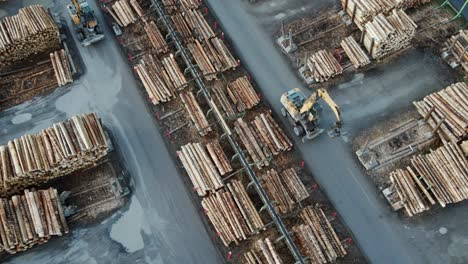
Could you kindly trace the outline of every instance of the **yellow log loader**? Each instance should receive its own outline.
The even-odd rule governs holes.
[[[338,106],[333,100],[325,89],[319,89],[308,98],[304,94],[298,87],[283,94],[280,100],[283,106],[281,110],[283,116],[286,117],[293,127],[294,132],[296,136],[301,137],[303,142],[315,138],[321,134],[324,130],[319,127],[320,115],[322,108],[318,102],[321,98],[326,102],[334,113],[337,120],[328,133],[330,137],[335,137],[340,135],[341,133],[342,120],[340,110]]]
[[[93,11],[86,0],[71,0],[72,4],[67,6],[68,11],[72,19],[75,26],[77,35],[79,40],[84,47],[88,46],[103,39],[104,37],[99,27],[98,22]]]

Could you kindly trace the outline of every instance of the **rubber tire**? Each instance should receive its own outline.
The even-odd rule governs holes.
[[[284,116],[282,117],[287,117],[287,112],[285,108],[281,108],[281,114]]]
[[[77,33],[78,39],[81,43],[84,39],[84,34],[81,32],[79,32]]]
[[[304,131],[305,132],[303,127],[301,126],[296,126],[292,129],[294,130],[294,134],[299,137],[302,137],[304,135]]]

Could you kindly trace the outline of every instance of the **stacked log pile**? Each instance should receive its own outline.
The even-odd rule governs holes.
[[[450,51],[454,56],[456,60],[460,63],[465,71],[468,72],[468,54],[467,50],[468,42],[468,30],[460,30],[458,34],[450,37],[445,43],[446,49]]]
[[[4,68],[18,62],[26,59],[33,55],[45,53],[46,54],[52,51],[59,49],[60,45],[60,36],[59,31],[51,16],[48,13],[45,8],[39,5],[33,5],[19,9],[19,14],[12,16],[3,18],[0,22],[0,69]]]
[[[307,253],[303,255],[310,256],[312,263],[326,263],[335,262],[339,257],[344,257],[347,253],[337,235],[323,211],[319,208],[314,208],[310,206],[302,211],[300,215],[305,224],[302,224],[293,228],[300,243]]]
[[[184,17],[188,25],[192,32],[197,38],[200,41],[208,40],[215,37],[215,34],[205,19],[202,15],[198,10],[188,10],[188,11],[184,13]]]
[[[180,3],[183,9],[187,11],[191,9],[196,9],[201,5],[201,1],[199,0],[180,0]]]
[[[101,158],[106,155],[108,151],[108,147],[105,135],[100,121],[96,114],[92,113],[73,117],[69,120],[55,124],[51,127],[46,129],[35,135],[25,135],[20,138],[9,141],[7,145],[0,146],[0,156],[1,160],[0,167],[0,195],[7,195],[23,189],[31,185],[38,185],[46,182],[51,179],[62,176],[74,171],[92,166]]]
[[[309,194],[305,186],[298,176],[296,170],[293,168],[291,168],[286,170],[281,173],[281,178],[285,185],[295,202],[299,202],[309,197]]]
[[[356,69],[363,67],[367,65],[371,62],[368,56],[361,47],[352,36],[350,36],[341,41],[341,46],[347,55],[350,59],[353,65]]]
[[[445,143],[443,146],[426,154],[417,155],[411,159],[411,166],[406,167],[404,170],[400,169],[390,173],[390,180],[395,186],[398,195],[408,216],[412,216],[429,209],[432,204],[439,203],[443,208],[448,204],[460,202],[468,198],[468,166],[466,158],[462,150],[457,144],[449,143]]]
[[[192,55],[196,63],[199,67],[202,73],[206,79],[210,81],[211,80],[217,79],[216,73],[217,73],[216,69],[215,69],[205,51],[198,40],[196,40],[192,43],[187,43],[187,47]]]
[[[249,80],[244,76],[237,79],[229,84],[227,88],[228,95],[237,107],[238,111],[241,112],[252,108],[257,105],[260,101],[260,99]]]
[[[50,53],[50,58],[54,71],[57,81],[59,86],[62,86],[73,81],[70,64],[69,65],[68,57],[65,51],[62,49],[63,50],[52,52],[54,53]]]
[[[167,102],[171,100],[175,96],[174,92],[165,80],[169,77],[164,78],[163,76],[165,73],[162,69],[155,64],[149,63],[141,59],[141,62],[133,67],[135,71],[138,75],[143,84],[152,104],[156,105],[162,102]]]
[[[268,238],[264,239],[256,240],[255,245],[256,249],[249,251],[244,254],[245,259],[247,264],[260,264],[264,263],[271,264],[282,264],[284,263],[271,240]]]
[[[363,44],[368,51],[371,57],[375,59],[381,58],[401,49],[408,47],[415,34],[417,26],[411,18],[402,10],[394,10],[387,16],[380,14],[375,17],[373,21],[366,23],[363,30]]]
[[[137,0],[130,0],[130,4],[133,8],[139,17],[145,22],[147,22],[147,18],[146,20],[144,12]]]
[[[0,198],[0,252],[4,251],[13,254],[21,251],[25,251],[35,245],[45,243],[53,236],[61,236],[69,231],[64,215],[63,209],[56,189],[51,188],[44,190],[33,191],[25,190],[24,194],[12,196],[11,198]]]
[[[237,245],[241,240],[246,240],[249,235],[256,233],[263,228],[264,224],[241,182],[237,180],[233,180],[232,182],[227,184],[229,191],[224,190],[220,190],[202,200],[202,205],[207,215],[214,227],[218,235],[225,246],[229,246],[229,244],[233,242]]]
[[[249,127],[245,121],[240,118],[234,123],[235,130],[242,143],[247,150],[252,160],[258,168],[269,165],[268,156],[268,152],[263,150],[261,144],[257,139],[253,132]]]
[[[468,85],[462,81],[451,85],[440,91],[427,96],[422,100],[417,102],[413,102],[419,112],[424,118],[428,117],[428,122],[434,130],[439,126],[440,126],[438,133],[443,141],[459,142],[467,137],[468,125]]]
[[[176,30],[180,35],[183,40],[187,43],[192,41],[193,39],[192,31],[190,29],[182,14],[176,14],[171,17]]]
[[[133,23],[137,20],[138,17],[134,13],[128,1],[129,0],[117,0],[112,6],[113,13],[116,15],[116,22],[123,27],[125,27]]]
[[[206,117],[192,92],[187,92],[185,93],[180,93],[179,95],[183,103],[183,104],[187,111],[197,130],[201,136],[207,135],[210,131],[211,133],[212,129],[207,120]]]
[[[163,54],[168,52],[169,48],[167,44],[156,25],[154,21],[152,21],[146,24],[145,23],[144,29],[152,45],[158,54]]]
[[[228,173],[233,171],[233,169],[225,153],[221,147],[219,141],[214,141],[207,144],[206,147],[211,158],[214,162],[221,176],[223,176],[227,174]]]
[[[223,72],[227,70],[234,69],[238,66],[238,64],[231,53],[227,48],[222,40],[217,37],[213,37],[215,38],[210,39],[210,41],[216,52],[216,54],[222,64],[222,68],[217,70],[219,70]]]
[[[162,58],[162,63],[166,72],[167,73],[175,88],[176,89],[180,89],[185,87],[189,84],[188,83],[185,77],[177,63],[173,55],[172,54],[169,56],[165,56],[167,57]]]
[[[277,172],[273,168],[261,177],[262,180],[268,195],[272,198],[272,200],[276,202],[275,207],[276,211],[281,214],[287,213],[293,210],[295,205],[295,201],[291,197],[285,186],[281,180]]]
[[[225,91],[224,87],[222,82],[216,82],[212,87],[213,96],[217,105],[221,106],[222,109],[227,117],[231,117],[235,115],[236,113],[235,107],[228,98],[227,91]]]
[[[320,50],[312,55],[312,56],[308,58],[307,63],[308,67],[312,73],[313,77],[316,82],[324,82],[337,75],[342,74],[343,70],[342,66],[340,64],[334,56],[329,52],[325,50]]]
[[[189,143],[189,144],[182,146],[180,151],[177,152],[178,156],[187,172],[197,194],[201,196],[205,196],[209,192],[213,192],[223,187],[224,185],[221,179],[221,177],[216,168],[205,149],[203,147],[201,143]]]

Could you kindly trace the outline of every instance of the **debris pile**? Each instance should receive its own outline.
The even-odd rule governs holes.
[[[371,62],[368,56],[361,47],[352,36],[350,36],[341,41],[341,46],[351,61],[353,65],[356,69],[363,67],[371,63]]]
[[[61,86],[65,85],[65,84],[73,82],[73,81],[70,64],[66,52],[62,49],[63,50],[52,52],[54,53],[50,53],[50,58],[54,71],[57,81],[58,85]]]
[[[342,66],[340,64],[334,56],[329,52],[325,50],[320,50],[312,55],[312,56],[308,58],[307,63],[308,67],[312,73],[312,75],[316,82],[324,82],[333,77],[337,75],[342,74],[343,70]]]

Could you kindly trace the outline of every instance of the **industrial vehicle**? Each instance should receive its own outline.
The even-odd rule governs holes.
[[[101,40],[105,37],[100,30],[97,20],[93,11],[86,0],[71,0],[72,4],[67,6],[68,11],[71,16],[77,32],[79,40],[84,47],[88,46]]]
[[[341,130],[342,122],[340,110],[337,104],[333,100],[325,89],[319,89],[308,98],[304,94],[298,87],[283,94],[280,100],[283,106],[281,110],[283,116],[287,118],[293,127],[294,132],[296,136],[301,137],[303,142],[314,138],[320,135],[324,130],[319,127],[320,115],[322,108],[318,102],[321,98],[327,103],[336,116],[337,120],[328,133],[330,137],[335,137],[341,135]]]

